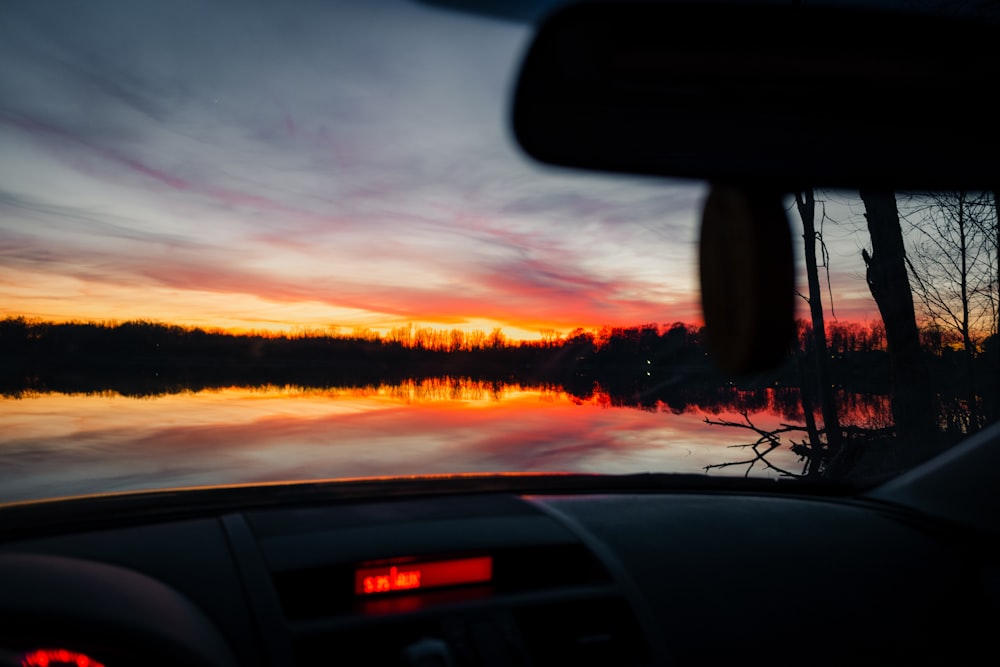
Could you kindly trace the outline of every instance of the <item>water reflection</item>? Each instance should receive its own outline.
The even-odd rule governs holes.
[[[655,471],[703,473],[705,466],[733,457],[729,447],[740,442],[740,435],[703,424],[705,416],[733,415],[753,405],[755,424],[776,428],[789,417],[784,392],[767,389],[756,399],[734,391],[732,403],[688,404],[683,412],[662,403],[653,408],[633,409],[596,387],[589,395],[573,395],[560,388],[452,378],[435,378],[360,387],[234,387],[132,398],[109,392],[89,394],[28,394],[0,400],[0,501],[148,488],[303,479],[489,471],[554,471],[619,473]],[[802,467],[790,450],[773,451],[773,461],[782,467]]]

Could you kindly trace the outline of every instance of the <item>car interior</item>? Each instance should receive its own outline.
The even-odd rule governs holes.
[[[664,474],[467,474],[255,484],[106,494],[0,504],[0,665],[279,667],[314,665],[502,666],[512,665],[872,665],[992,663],[996,656],[995,630],[1000,619],[1000,425],[995,424],[900,474],[863,483]],[[805,187],[882,190],[993,189],[1000,180],[995,104],[947,93],[1000,80],[996,24],[971,14],[906,11],[858,3],[570,3],[547,11],[535,30],[510,101],[511,136],[532,159],[573,169],[698,179],[710,183],[699,245],[703,312],[714,356],[727,372],[746,373],[775,365],[786,352],[794,318],[793,249],[781,197]],[[943,92],[916,106],[905,91],[929,79]],[[450,10],[504,13],[503,3],[441,3]],[[850,88],[849,103],[829,103],[830,88]],[[684,26],[666,41],[659,26]]]

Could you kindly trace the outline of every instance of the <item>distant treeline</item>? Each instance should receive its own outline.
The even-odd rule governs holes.
[[[593,331],[577,329],[565,336],[550,331],[538,341],[511,341],[498,329],[485,332],[437,331],[424,328],[400,327],[383,336],[369,330],[347,334],[308,333],[296,335],[234,334],[142,321],[109,324],[88,322],[52,323],[16,318],[0,319],[0,368],[5,374],[49,372],[84,372],[90,374],[127,372],[190,373],[209,375],[221,373],[255,374],[285,371],[295,374],[320,372],[385,379],[430,375],[493,376],[498,378],[561,382],[580,374],[609,373],[651,377],[654,370],[717,378],[702,342],[702,329],[681,322],[666,326],[651,324],[629,327],[606,327]],[[834,328],[830,333],[830,351],[843,361],[864,359],[863,370],[885,363],[884,336],[878,328],[852,325]],[[807,345],[810,333],[805,325],[800,331],[801,345]]]
[[[701,346],[699,330],[680,324],[664,329],[656,326],[609,328],[601,332],[576,331],[564,338],[553,334],[534,342],[511,342],[498,329],[489,334],[441,332],[434,336],[427,329],[398,329],[383,337],[369,330],[360,334],[242,335],[140,321],[117,324],[36,322],[17,317],[0,320],[0,389],[9,394],[25,390],[52,391],[127,390],[122,393],[145,393],[143,387],[157,389],[270,384],[313,386],[361,386],[437,376],[467,377],[525,384],[558,384],[587,394],[598,379],[611,385],[637,381],[646,386],[655,371],[660,382],[667,371],[714,385],[720,384]]]
[[[772,404],[793,420],[800,411],[798,388],[816,380],[802,358],[811,348],[811,329],[803,322],[786,364],[775,371],[750,377],[723,377],[713,368],[698,327],[682,323],[576,330],[564,336],[549,332],[539,341],[509,341],[499,329],[483,335],[405,327],[382,336],[370,331],[348,334],[242,335],[142,321],[119,323],[53,323],[11,317],[0,321],[0,393],[9,396],[52,391],[70,393],[113,391],[127,395],[149,395],[227,386],[291,385],[309,387],[360,387],[442,376],[531,385],[555,386],[584,399],[599,389],[616,405],[683,411],[690,405],[715,406],[739,404],[751,411]],[[852,323],[829,326],[828,339],[832,379],[846,406],[866,396],[886,396],[891,392],[884,335],[879,324],[863,325]],[[960,410],[965,359],[945,340],[931,332],[924,338],[943,409]],[[977,360],[984,409],[997,418],[997,347],[995,337],[986,341]]]

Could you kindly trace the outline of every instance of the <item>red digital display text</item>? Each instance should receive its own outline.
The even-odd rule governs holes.
[[[355,594],[360,595],[375,595],[403,591],[488,582],[492,579],[492,556],[431,561],[396,562],[389,564],[360,567],[355,570]]]
[[[84,654],[64,649],[38,649],[23,655],[19,663],[21,667],[104,667],[103,664]]]

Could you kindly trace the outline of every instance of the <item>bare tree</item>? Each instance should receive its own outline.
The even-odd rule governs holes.
[[[1000,190],[994,190],[992,194],[993,196],[993,214],[992,235],[994,246],[994,252],[993,256],[994,266],[994,293],[996,296],[994,303],[994,310],[993,335],[1000,335]]]
[[[822,241],[816,229],[815,220],[816,203],[813,190],[795,193],[796,206],[803,224],[804,253],[806,263],[809,305],[812,325],[813,359],[816,375],[817,393],[823,418],[828,454],[835,457],[842,445],[842,435],[830,377],[822,295],[819,279],[816,244]],[[821,457],[817,456],[810,461],[809,474],[818,474]],[[812,419],[812,405],[804,405],[808,427]],[[812,394],[805,385],[807,380],[803,377],[803,398]],[[817,432],[814,423],[809,430],[811,438]],[[814,449],[819,450],[820,443],[812,442]]]
[[[918,462],[933,454],[937,447],[932,435],[937,429],[933,398],[930,388],[928,370],[922,355],[911,289],[907,274],[906,257],[895,195],[890,191],[861,190],[860,195],[865,207],[865,214],[873,251],[861,250],[867,269],[866,279],[885,326],[893,389],[893,414],[898,440],[902,445],[898,451],[900,462],[905,465]]]
[[[908,259],[915,294],[927,319],[934,325],[957,334],[962,342],[967,380],[966,402],[969,413],[969,428],[974,431],[981,427],[975,368],[978,343],[994,330],[997,306],[995,288],[996,266],[994,203],[992,193],[972,193],[960,191],[954,193],[927,195],[915,198],[908,207],[907,218],[913,228],[909,236],[914,239]]]
[[[913,228],[910,237],[915,238],[907,258],[915,284],[915,292],[928,319],[938,325],[956,332],[961,336],[966,349],[974,350],[976,340],[992,332],[994,326],[996,267],[994,206],[992,193],[955,192],[921,197],[908,207],[906,218]]]

